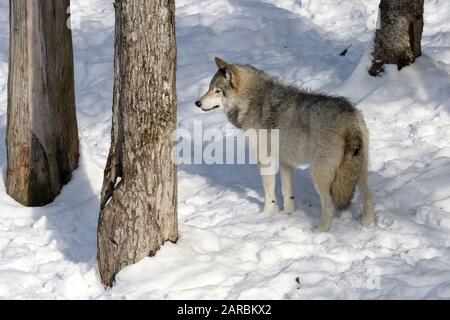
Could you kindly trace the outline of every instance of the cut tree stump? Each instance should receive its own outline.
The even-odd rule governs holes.
[[[79,144],[75,104],[73,59],[71,30],[67,26],[69,0],[47,0],[43,1],[27,0],[10,0],[10,48],[6,145],[7,149],[7,193],[17,201],[26,206],[41,206],[52,202],[59,193],[63,185],[69,181],[73,170],[77,167],[79,155]]]
[[[415,59],[421,55],[421,41],[424,23],[423,17],[424,11],[424,0],[381,0],[379,7],[380,12],[379,23],[376,31],[372,65],[369,71],[370,75],[375,76],[382,72],[384,64],[396,64],[399,70],[408,65],[414,63]]]

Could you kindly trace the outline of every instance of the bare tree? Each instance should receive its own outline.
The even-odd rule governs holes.
[[[421,41],[423,28],[424,0],[381,0],[379,7],[380,12],[379,27],[376,32],[375,42],[372,65],[368,72],[374,76],[383,71],[383,64],[396,64],[399,70],[405,66],[414,63],[416,57],[421,56]]]
[[[111,286],[115,276],[122,268],[156,252],[165,241],[175,242],[178,236],[177,223],[177,170],[171,155],[176,142],[171,139],[176,126],[176,50],[175,27],[175,5],[173,0],[116,0],[115,79],[113,110],[112,142],[106,167],[101,198],[101,208],[98,231],[98,262],[102,281],[105,286]]]
[[[71,30],[66,25],[67,16],[66,12],[70,4],[70,0],[48,0],[44,1],[26,0],[10,0],[10,56],[9,63],[7,132],[6,136],[7,154],[7,192],[17,201],[28,206],[39,206],[52,202],[59,193],[63,185],[70,180],[72,171],[77,167],[79,155],[79,145],[75,105],[73,59]]]

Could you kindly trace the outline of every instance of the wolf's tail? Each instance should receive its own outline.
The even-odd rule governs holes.
[[[364,145],[365,141],[362,131],[355,128],[347,130],[345,137],[345,145],[344,154],[339,167],[338,168],[331,186],[331,193],[334,203],[337,208],[342,210],[349,207],[353,196],[356,185],[360,177],[365,161],[366,153],[364,149],[368,147]]]

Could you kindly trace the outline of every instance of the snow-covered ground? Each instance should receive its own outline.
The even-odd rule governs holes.
[[[295,84],[349,97],[364,114],[370,133],[370,187],[374,193],[377,224],[375,228],[364,228],[353,218],[361,212],[358,193],[351,208],[335,218],[330,233],[314,234],[309,230],[319,222],[320,204],[310,179],[308,169],[298,170],[296,182],[297,211],[290,217],[281,213],[270,215],[262,213],[262,189],[256,167],[248,165],[180,165],[179,170],[179,201],[180,239],[177,244],[166,244],[158,254],[126,268],[118,274],[115,287],[105,291],[100,284],[96,263],[96,230],[99,207],[99,196],[110,138],[113,73],[113,52],[114,14],[111,0],[71,0],[80,10],[79,29],[74,30],[77,104],[81,144],[81,163],[73,178],[53,204],[40,208],[24,208],[7,196],[4,188],[6,152],[2,141],[0,148],[0,298],[150,299],[203,298],[270,299],[364,298],[450,298],[450,6],[447,0],[426,0],[423,47],[424,55],[412,66],[399,71],[389,65],[383,78],[370,78],[366,72],[369,52],[377,18],[377,0],[177,0],[179,127],[192,130],[194,121],[202,121],[204,128],[231,129],[222,113],[201,113],[192,103],[204,91],[215,69],[213,58],[219,56],[233,62],[250,63]],[[0,141],[4,140],[6,121],[8,38],[8,0],[0,0]],[[345,58],[338,54],[352,44]]]

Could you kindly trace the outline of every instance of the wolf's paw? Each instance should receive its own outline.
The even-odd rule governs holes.
[[[374,225],[375,220],[373,215],[364,215],[358,219],[360,223],[364,226],[370,226]]]
[[[321,223],[320,225],[312,230],[312,232],[316,234],[325,232],[329,231],[331,227],[331,223]]]
[[[278,212],[279,210],[278,206],[277,206],[276,202],[268,202],[270,203],[266,203],[264,208],[264,212],[270,214],[274,214]]]
[[[284,200],[284,212],[289,215],[293,213],[295,210],[295,201],[293,199],[289,198]]]
[[[315,228],[311,231],[315,234],[319,234],[321,233],[328,232],[330,229],[330,227],[323,227],[319,226]]]

